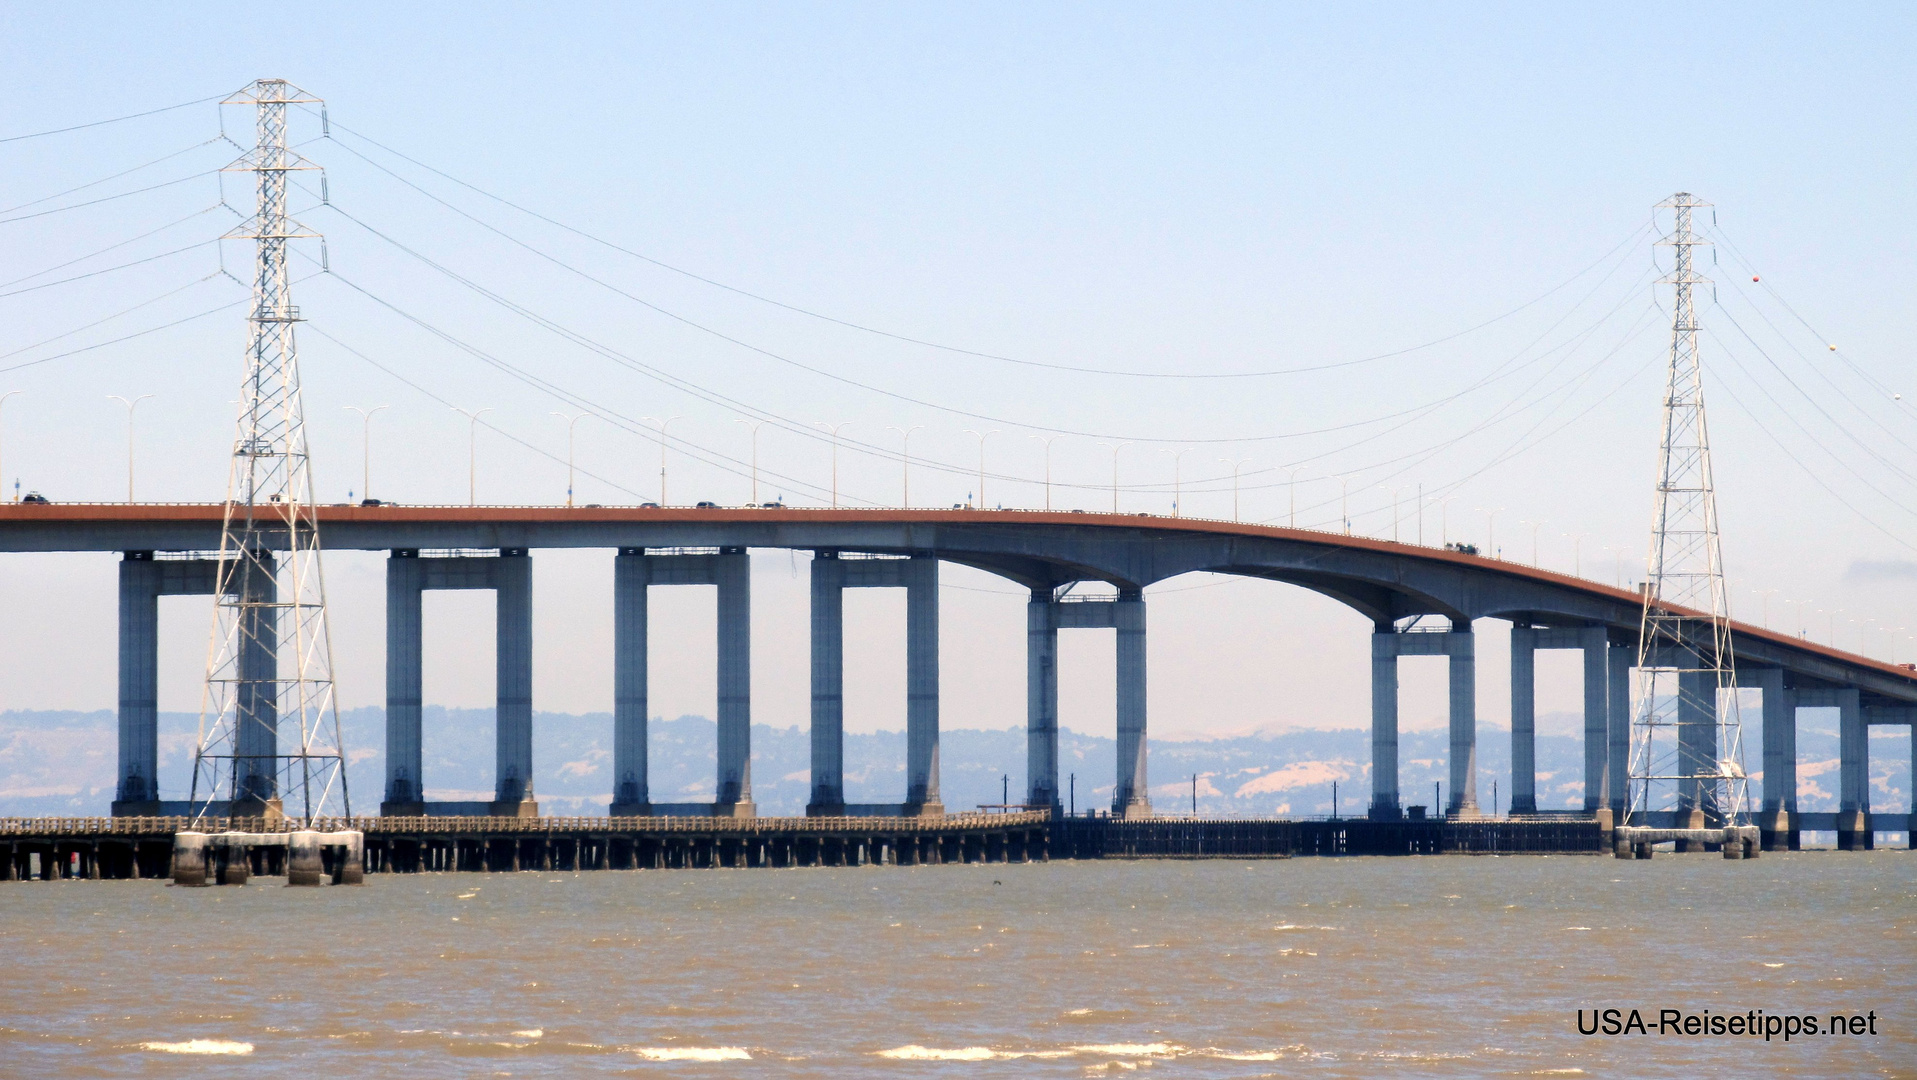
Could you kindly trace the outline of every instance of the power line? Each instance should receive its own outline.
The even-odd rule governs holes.
[[[220,173],[221,169],[213,169],[153,185],[95,199],[16,216],[0,218],[0,225],[38,218],[113,201],[131,196],[159,190]]]
[[[2,368],[0,374],[36,366],[118,344],[192,322],[240,306],[248,301],[241,299],[173,321],[110,340]]]
[[[617,252],[687,278],[765,304],[825,322],[904,343],[959,355],[1036,368],[1082,374],[1148,379],[1203,380],[1266,378],[1348,368],[1404,356],[1453,341],[1517,315],[1569,286],[1639,238],[1647,226],[1639,226],[1605,254],[1544,293],[1508,311],[1454,333],[1404,348],[1357,359],[1253,372],[1195,373],[1179,372],[1149,372],[1091,367],[1030,360],[945,344],[867,325],[781,301],[690,271],[623,246],[526,207],[452,175],[371,138],[343,124],[334,123],[337,128],[380,149],[509,208]],[[521,246],[530,246],[459,208],[340,141],[341,148],[430,199]]]
[[[0,209],[0,214],[7,214],[85,190],[132,174],[165,162],[221,140],[218,136],[212,138],[133,167],[35,200]]]
[[[217,237],[144,258],[60,279],[0,293],[0,299],[15,296],[107,274],[142,265],[220,243]]]
[[[6,282],[0,282],[0,288],[9,287],[89,260],[106,253],[161,233],[220,208],[221,204],[216,204],[177,219],[167,224],[96,250],[90,253]]]
[[[67,133],[148,117],[220,100],[228,95],[218,94],[212,96],[137,113],[44,131],[0,138],[0,144],[9,143]]]

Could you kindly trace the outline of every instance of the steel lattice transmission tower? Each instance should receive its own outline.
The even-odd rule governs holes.
[[[1661,281],[1673,285],[1673,335],[1667,379],[1654,520],[1646,578],[1630,742],[1626,820],[1654,812],[1674,810],[1677,827],[1719,827],[1749,813],[1736,680],[1703,394],[1694,288],[1709,281],[1693,269],[1693,249],[1706,244],[1692,231],[1693,211],[1710,205],[1680,192],[1658,206],[1673,211],[1674,229],[1658,243],[1675,251],[1674,270]]]
[[[283,80],[259,80],[221,104],[255,105],[257,145],[226,169],[256,176],[257,212],[227,235],[256,242],[248,351],[225,507],[216,607],[192,782],[195,816],[218,812],[217,802],[228,801],[231,816],[279,816],[284,800],[300,818],[350,813],[332,677],[332,661],[294,333],[299,314],[291,300],[288,257],[292,240],[315,236],[288,216],[288,173],[318,168],[287,148],[288,107],[318,100]]]

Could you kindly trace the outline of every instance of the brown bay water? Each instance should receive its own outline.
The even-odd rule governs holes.
[[[177,889],[155,881],[0,884],[0,1076],[802,1076],[1495,1076],[1917,1076],[1917,854],[1771,853],[1751,864],[1700,855],[1632,862],[1590,857],[1451,857],[568,873],[376,875],[363,888],[287,889],[270,877],[239,888]],[[1876,1014],[1877,1034],[1763,1037],[1655,1034],[1660,1008],[1699,1014]],[[1639,1008],[1653,1034],[1580,1036],[1578,1009]]]

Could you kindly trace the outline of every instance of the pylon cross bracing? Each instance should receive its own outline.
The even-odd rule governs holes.
[[[1680,192],[1658,206],[1673,212],[1673,231],[1658,243],[1674,249],[1674,269],[1661,280],[1673,287],[1673,331],[1664,400],[1659,466],[1631,719],[1626,819],[1673,810],[1679,826],[1719,826],[1749,815],[1748,784],[1743,764],[1741,723],[1704,401],[1694,289],[1709,282],[1693,268],[1693,249],[1706,244],[1693,231],[1693,211],[1710,205]]]
[[[288,215],[288,173],[318,168],[287,148],[288,109],[318,100],[284,80],[259,80],[222,103],[256,107],[256,145],[226,169],[256,177],[257,211],[228,236],[255,241],[247,358],[226,498],[216,607],[190,793],[196,817],[225,801],[232,816],[320,816],[350,813],[332,674],[332,660],[294,332],[300,314],[291,301],[288,260],[291,241],[312,235]]]

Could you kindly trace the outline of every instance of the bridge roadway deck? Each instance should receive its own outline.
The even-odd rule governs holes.
[[[1137,589],[1189,572],[1206,571],[1286,581],[1336,598],[1383,625],[1410,616],[1435,615],[1466,622],[1483,616],[1521,620],[1540,626],[1599,626],[1635,637],[1642,617],[1642,597],[1635,592],[1508,561],[1430,547],[1313,530],[1145,514],[992,510],[322,505],[315,508],[327,549],[775,548],[909,554],[917,552],[993,572],[1036,590],[1087,579]],[[212,551],[219,547],[224,508],[221,504],[15,504],[0,505],[0,552]],[[1875,660],[1742,622],[1732,624],[1738,661],[1785,668],[1799,684],[1854,688],[1887,704],[1917,703],[1917,668]]]
[[[1512,623],[1511,810],[1535,812],[1535,651],[1574,648],[1584,654],[1584,811],[1625,812],[1632,678],[1644,599],[1639,593],[1475,554],[1324,532],[1142,514],[973,510],[598,507],[314,506],[324,547],[387,552],[387,774],[382,809],[388,816],[538,813],[531,787],[531,549],[609,547],[615,557],[613,814],[641,812],[649,803],[646,772],[646,589],[652,584],[719,585],[717,815],[749,817],[750,650],[749,549],[810,549],[812,567],[812,814],[843,814],[843,588],[904,586],[907,593],[907,777],[898,813],[938,815],[937,565],[945,560],[994,573],[1027,587],[1028,805],[1058,807],[1056,648],[1059,629],[1116,629],[1117,766],[1112,811],[1126,817],[1153,818],[1148,798],[1145,588],[1186,573],[1209,572],[1286,582],[1338,600],[1372,622],[1372,791],[1367,816],[1385,824],[1405,815],[1399,783],[1398,658],[1442,654],[1449,670],[1448,818],[1477,817],[1475,620],[1490,617]],[[0,506],[0,551],[121,552],[121,763],[115,814],[168,814],[157,798],[155,631],[159,594],[214,591],[219,563],[197,554],[218,548],[228,507],[221,504],[16,504]],[[1766,848],[1797,843],[1796,711],[1832,707],[1840,712],[1839,846],[1870,846],[1869,728],[1917,723],[1917,671],[1740,622],[1730,624],[1739,685],[1761,691],[1762,823]],[[488,588],[499,597],[496,795],[489,804],[425,804],[419,733],[419,594],[430,588]],[[1065,587],[1086,580],[1115,586],[1115,598],[1070,596]],[[265,522],[254,529],[270,547],[275,531]],[[1680,657],[1659,655],[1652,666],[1682,666]]]

